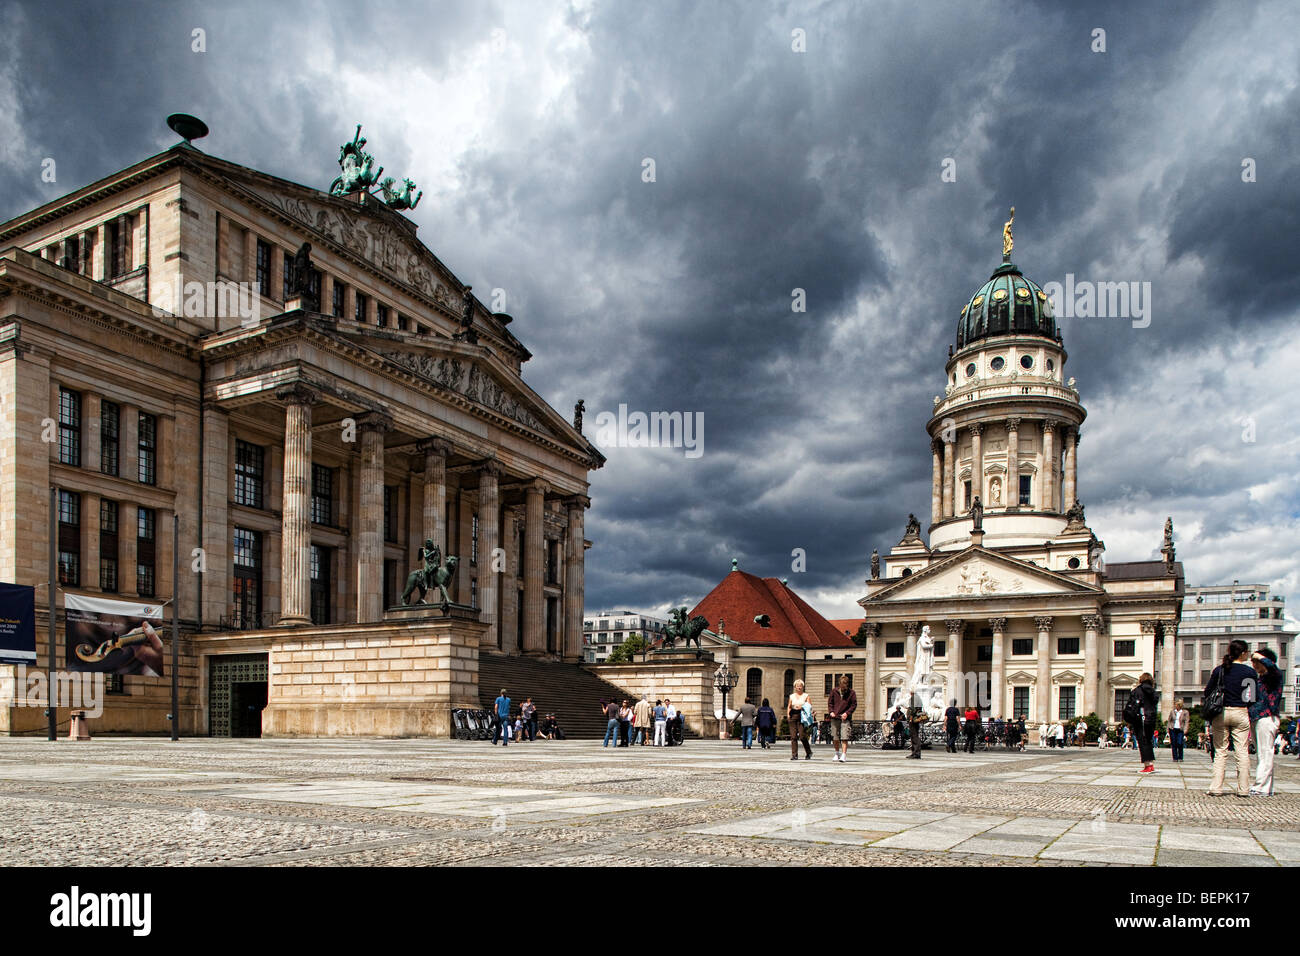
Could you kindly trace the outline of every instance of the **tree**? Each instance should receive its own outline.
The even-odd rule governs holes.
[[[639,654],[646,650],[649,646],[648,642],[640,635],[632,635],[613,650],[607,659],[606,663],[631,663],[634,654]]]

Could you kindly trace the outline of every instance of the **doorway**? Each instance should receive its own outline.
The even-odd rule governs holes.
[[[220,737],[261,737],[261,713],[267,705],[269,672],[267,654],[248,654],[244,655],[223,655],[209,658],[209,735]]]

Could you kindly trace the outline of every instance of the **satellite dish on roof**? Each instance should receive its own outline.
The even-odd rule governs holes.
[[[209,134],[209,129],[203,121],[191,115],[182,113],[175,113],[167,116],[167,125],[188,143],[193,140],[205,137]]]

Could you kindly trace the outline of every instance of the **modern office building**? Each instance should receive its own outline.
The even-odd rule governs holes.
[[[633,636],[639,636],[649,645],[661,637],[667,621],[644,612],[625,611],[620,612],[608,611],[588,612],[583,619],[583,660],[587,663],[604,663],[615,648]]]
[[[1297,690],[1292,662],[1297,627],[1285,617],[1285,597],[1272,595],[1269,585],[1234,583],[1228,585],[1188,586],[1183,602],[1182,621],[1178,634],[1176,694],[1190,705],[1199,704],[1213,668],[1222,661],[1230,641],[1241,638],[1253,651],[1271,647],[1278,655],[1278,665],[1284,676],[1283,710],[1294,710]]]

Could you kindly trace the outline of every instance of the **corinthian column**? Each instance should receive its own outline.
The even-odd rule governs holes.
[[[480,620],[489,626],[481,638],[481,646],[500,647],[497,593],[500,580],[504,570],[504,561],[497,562],[494,552],[498,549],[500,518],[498,480],[501,470],[496,461],[488,461],[479,468],[478,504],[479,528],[477,565],[479,578],[478,585],[480,608]]]
[[[311,442],[312,406],[316,398],[315,391],[299,385],[278,390],[275,397],[286,403],[282,503],[281,569],[281,607],[280,624],[310,624],[310,544],[311,540],[310,487],[312,457]]]
[[[969,426],[972,438],[972,505],[974,496],[980,496],[982,505],[987,505],[983,484],[983,463],[982,438],[983,424],[976,424]]]
[[[1033,618],[1038,629],[1037,642],[1037,705],[1039,723],[1050,722],[1051,667],[1050,638],[1054,619],[1050,616],[1040,616]]]
[[[943,469],[942,508],[944,517],[953,517],[953,494],[955,446],[953,441],[943,441]]]
[[[946,705],[954,698],[958,701],[958,706],[963,706],[965,699],[965,682],[963,668],[963,639],[966,621],[959,619],[949,619],[944,621],[948,631],[947,657],[948,675],[948,689]]]
[[[1019,506],[1019,432],[1020,418],[1010,418],[1005,422],[1008,431],[1007,450],[1007,460],[1008,482],[1006,502],[1009,510],[1017,510]]]
[[[903,624],[905,632],[905,681],[910,682],[915,665],[917,640],[922,621],[908,621]]]
[[[866,654],[865,671],[865,701],[866,707],[864,720],[880,720],[879,706],[880,690],[879,661],[879,646],[880,624],[875,622],[867,622],[865,636],[865,650]]]
[[[445,558],[447,550],[446,517],[446,461],[452,450],[451,443],[441,438],[429,438],[417,443],[418,451],[424,455],[424,484],[422,506],[422,527],[424,538],[432,540]]]
[[[990,716],[995,718],[1004,712],[1006,692],[1005,683],[1005,633],[1007,622],[1005,617],[988,619],[993,633],[992,658],[990,677]]]
[[[1056,424],[1053,420],[1045,420],[1042,426],[1043,434],[1043,471],[1041,483],[1041,498],[1040,509],[1044,511],[1057,511],[1055,490],[1056,456],[1054,440]]]
[[[942,491],[943,471],[943,443],[936,439],[931,441],[932,457],[932,523],[936,523],[943,518],[943,495]]]
[[[1063,483],[1063,507],[1067,509],[1071,508],[1077,496],[1077,466],[1076,459],[1079,434],[1077,428],[1071,427],[1065,430],[1064,441],[1064,449],[1065,461]]]
[[[565,620],[563,650],[563,660],[576,663],[582,659],[583,622],[585,595],[584,515],[591,501],[584,496],[576,496],[566,501],[568,524],[566,539],[566,565],[564,587],[564,608]]]
[[[392,421],[385,416],[375,413],[368,413],[357,417],[360,446],[359,497],[360,501],[357,543],[357,623],[371,623],[383,620],[383,549],[384,511],[383,504],[385,469],[384,436],[392,427]]]
[[[1085,631],[1085,668],[1083,714],[1096,713],[1104,719],[1109,720],[1109,716],[1098,711],[1100,682],[1099,642],[1102,625],[1102,618],[1099,614],[1083,615],[1082,621]]]
[[[1160,702],[1162,709],[1168,711],[1172,705],[1172,701],[1175,696],[1176,670],[1176,644],[1177,624],[1172,621],[1166,620],[1160,622],[1163,635],[1163,642],[1160,665]]]
[[[548,489],[547,483],[539,479],[527,485],[525,517],[524,592],[523,624],[524,634],[524,652],[530,654],[542,654],[546,652],[545,610],[543,586],[543,571],[544,543],[543,530],[545,493]]]

